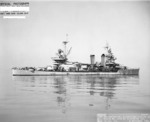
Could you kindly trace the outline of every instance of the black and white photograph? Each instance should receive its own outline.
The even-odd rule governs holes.
[[[0,0],[0,122],[150,122],[150,1],[148,0],[87,0],[36,0]]]

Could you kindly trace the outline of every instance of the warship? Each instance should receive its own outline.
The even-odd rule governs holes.
[[[56,57],[52,57],[53,63],[54,64],[44,67],[13,67],[12,70],[12,75],[15,76],[47,76],[66,75],[98,75],[103,76],[103,75],[107,76],[116,75],[139,75],[139,68],[128,68],[127,66],[123,66],[118,63],[114,62],[116,61],[116,58],[112,52],[111,48],[110,47],[107,42],[105,47],[106,53],[101,55],[101,60],[98,64],[98,62],[95,62],[95,55],[90,55],[90,63],[71,62],[71,61],[68,60],[68,56],[70,53],[72,48],[70,48],[67,52],[67,43],[69,42],[66,38],[66,41],[63,41],[64,49],[58,49],[57,54],[56,52]]]

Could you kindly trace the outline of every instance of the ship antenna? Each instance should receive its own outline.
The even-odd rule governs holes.
[[[109,46],[107,40],[106,41],[106,46],[104,47],[108,52]]]
[[[66,41],[63,41],[64,47],[64,55],[66,59],[66,46],[68,42],[68,34],[66,34]]]

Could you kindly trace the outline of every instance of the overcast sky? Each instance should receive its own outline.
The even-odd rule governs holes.
[[[66,32],[69,36],[69,42],[68,47],[72,47],[72,50],[68,58],[72,61],[86,62],[90,62],[89,54],[95,54],[96,58],[96,61],[100,62],[101,55],[104,51],[104,47],[107,41],[112,48],[113,53],[117,58],[117,62],[131,67],[137,67],[150,66],[150,2],[78,2],[42,2],[30,2],[30,10],[29,15],[27,15],[26,19],[4,19],[0,15],[0,57],[2,62],[0,65],[7,66],[11,68],[13,66],[46,66],[52,64],[51,57],[55,57],[55,54],[59,48],[63,48],[62,41],[66,40]]]

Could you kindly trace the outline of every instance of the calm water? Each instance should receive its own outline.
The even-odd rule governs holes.
[[[4,73],[1,78],[0,85],[0,122],[97,122],[97,113],[150,113],[150,87],[149,76],[142,76],[144,75],[136,76],[125,76],[115,77],[83,76],[11,76],[11,72],[10,74]]]

